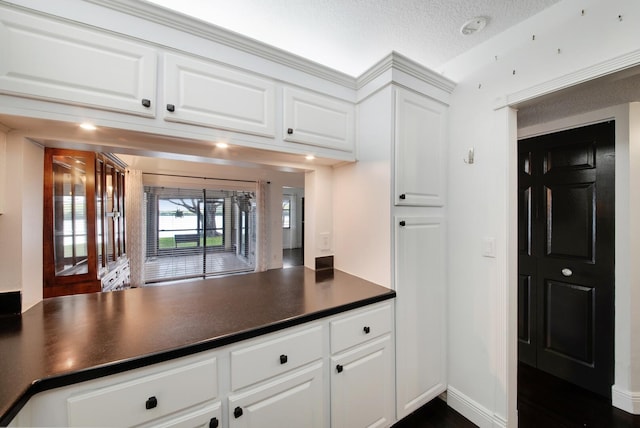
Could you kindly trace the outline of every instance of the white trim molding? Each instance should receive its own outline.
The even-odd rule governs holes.
[[[602,77],[610,74],[628,69],[635,66],[640,65],[640,49],[632,52],[609,59],[591,66],[542,83],[523,90],[512,93],[498,99],[493,109],[498,109],[507,106],[516,106],[520,103],[545,95]]]
[[[612,390],[612,405],[629,413],[636,415],[640,415],[640,392],[637,392],[625,390],[622,389],[616,385],[613,385]]]
[[[507,420],[502,416],[492,412],[488,409],[473,400],[453,387],[449,386],[447,392],[447,404],[472,422],[482,428],[507,428]]]

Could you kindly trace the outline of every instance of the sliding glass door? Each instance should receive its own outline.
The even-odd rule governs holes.
[[[251,235],[255,238],[255,233],[250,233],[255,227],[255,216],[251,216],[251,210],[255,210],[255,195],[251,192],[244,192],[221,190],[199,190],[161,187],[145,187],[147,259],[145,265],[145,279],[147,283],[238,272],[251,271],[255,269],[255,245],[250,242]]]

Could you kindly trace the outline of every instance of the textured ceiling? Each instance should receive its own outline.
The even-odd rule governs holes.
[[[560,0],[178,0],[146,0],[152,3],[201,19],[351,75],[358,76],[392,51],[396,51],[434,70],[449,60],[523,20],[558,2]],[[460,35],[460,29],[463,23],[477,16],[487,17],[489,21],[483,32],[468,36]]]

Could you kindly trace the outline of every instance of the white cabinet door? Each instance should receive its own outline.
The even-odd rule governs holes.
[[[429,218],[421,217],[396,217],[395,244],[395,285],[397,294],[396,301],[396,367],[397,416],[400,420],[447,389],[446,376],[445,263],[445,233],[443,219],[438,217]]]
[[[299,143],[348,152],[353,152],[355,138],[354,105],[345,101],[293,88],[284,87],[284,141]]]
[[[394,420],[393,403],[393,372],[391,356],[391,336],[387,334],[361,346],[332,357],[331,394],[331,428],[347,428],[386,427],[391,425]]]
[[[110,34],[100,33],[67,23],[58,22],[5,9],[0,10],[0,93],[15,95],[123,112],[152,117],[155,113],[157,58],[155,50],[150,48]]]
[[[229,428],[250,428],[254,427],[267,428],[297,427],[319,428],[324,426],[324,399],[322,374],[323,362],[317,362],[307,368],[289,373],[248,391],[229,396]]]
[[[445,176],[445,149],[447,110],[445,105],[424,96],[396,87],[395,94],[395,205],[424,206],[444,206]]]
[[[180,55],[166,54],[164,58],[164,102],[165,120],[192,124],[270,137],[275,136],[275,85],[273,81],[210,62]]]

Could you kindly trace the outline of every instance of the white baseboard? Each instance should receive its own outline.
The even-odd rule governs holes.
[[[640,413],[640,392],[636,392],[625,390],[614,385],[612,388],[612,405],[627,412],[632,414],[639,415]]]
[[[495,414],[483,406],[473,400],[453,387],[449,386],[447,392],[447,404],[459,413],[481,428],[507,428],[507,420],[500,415]]]

